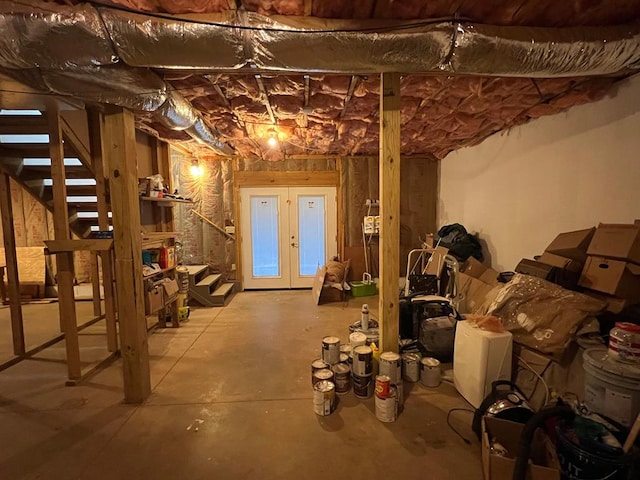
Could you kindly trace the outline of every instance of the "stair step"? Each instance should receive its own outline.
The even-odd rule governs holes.
[[[51,168],[48,166],[23,166],[20,175],[20,179],[24,181],[29,181],[40,180],[46,178],[51,178]],[[65,169],[65,177],[68,179],[82,179],[95,178],[89,169],[83,166],[67,166]]]
[[[197,288],[198,287],[209,287],[214,284],[218,282],[222,276],[221,274],[210,274],[199,282],[195,284]]]
[[[215,306],[224,306],[225,302],[230,296],[233,292],[235,284],[233,283],[224,283],[215,290],[211,295],[212,298]]]
[[[39,115],[4,115],[0,117],[0,134],[48,134],[49,132],[48,125],[46,117]]]
[[[34,143],[5,143],[0,144],[3,154],[7,156],[13,156],[25,158],[49,158],[50,154],[49,143],[44,143],[40,144]],[[71,146],[66,143],[63,145],[65,157],[75,157],[76,153]]]
[[[190,277],[191,276],[196,276],[204,271],[208,268],[208,265],[183,265],[188,269]]]

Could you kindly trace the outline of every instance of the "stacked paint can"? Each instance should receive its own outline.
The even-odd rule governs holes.
[[[336,393],[340,395],[349,393],[351,389],[351,368],[348,363],[340,362],[332,367],[334,375],[334,380]]]
[[[352,373],[354,394],[360,398],[369,398],[373,393],[374,385],[372,380],[373,368],[372,362],[373,352],[370,347],[364,345],[360,345],[353,348],[352,358]]]
[[[315,384],[313,388],[314,392],[313,399],[314,411],[317,415],[324,416],[330,415],[334,411],[336,403],[335,390],[335,383],[324,380]]]
[[[394,352],[384,352],[380,354],[379,363],[379,372],[380,376],[384,376],[390,378],[390,386],[393,387],[394,395],[391,397],[396,404],[394,408],[395,415],[403,409],[404,398],[403,397],[402,362],[400,355]],[[385,400],[384,405],[383,417],[387,420],[380,420],[383,421],[394,421],[389,419],[389,409],[391,408]]]
[[[327,336],[322,339],[322,359],[330,365],[333,365],[340,362],[340,341],[338,337],[331,336]]]

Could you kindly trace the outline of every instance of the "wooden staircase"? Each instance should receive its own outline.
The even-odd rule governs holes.
[[[30,111],[26,114],[20,111],[15,112],[4,110],[0,112],[0,168],[25,189],[49,211],[53,213],[53,186],[51,168],[49,138],[49,126],[45,113]],[[96,174],[92,165],[90,152],[78,138],[71,127],[62,118],[62,131],[64,142],[64,159],[69,220],[70,230],[80,238],[86,238],[92,230],[98,230],[98,222]],[[107,198],[108,200],[108,180],[103,178]]]
[[[233,296],[235,284],[222,281],[222,274],[210,273],[210,267],[207,265],[187,265],[189,272],[189,298],[206,307],[218,307],[227,305]]]

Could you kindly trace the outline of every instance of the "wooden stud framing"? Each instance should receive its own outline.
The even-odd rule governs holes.
[[[400,211],[400,76],[396,73],[383,73],[381,77],[380,100],[380,157],[379,164],[381,233],[380,238],[380,280],[379,315],[382,351],[398,352],[399,314],[398,281],[399,277]]]
[[[344,205],[343,190],[344,188],[342,180],[342,158],[339,156],[336,160],[336,170],[338,177],[336,192],[337,197],[336,204],[339,222],[337,223],[338,227],[337,236],[338,254],[341,261],[345,261],[345,225],[345,221],[344,214],[345,210]]]
[[[99,229],[105,231],[109,229],[109,221],[108,216],[109,204],[106,180],[102,113],[97,110],[92,109],[87,111],[90,149],[91,153],[91,162],[95,173],[98,217]],[[118,338],[116,320],[116,298],[114,284],[114,273],[113,250],[100,252],[105,308],[105,319],[108,351],[113,352],[118,351]]]
[[[275,117],[264,83],[260,74],[256,74],[255,77],[259,90],[261,94],[263,104],[264,104],[268,114],[270,118],[271,123],[275,125],[276,121]]]
[[[58,292],[61,329],[65,335],[67,362],[69,381],[79,380],[81,376],[81,368],[74,293],[74,271],[73,252],[62,252],[56,255]],[[46,113],[49,126],[49,143],[51,163],[51,176],[53,185],[54,217],[54,232],[56,240],[70,240],[70,232],[67,199],[66,179],[64,161],[63,138],[60,114],[56,106],[52,104]]]
[[[9,302],[10,306],[11,327],[13,343],[13,350],[15,356],[23,355],[25,351],[24,329],[19,289],[18,269],[17,264],[16,247],[10,186],[10,176],[2,171],[0,174],[0,209],[3,231],[6,264]]]
[[[107,106],[105,116],[105,159],[109,169],[109,180],[112,194],[111,203],[113,215],[116,276],[116,285],[118,297],[118,316],[123,364],[125,401],[129,403],[142,403],[151,393],[147,331],[145,315],[140,226],[140,212],[138,208],[131,208],[138,205],[137,164],[134,118],[132,112],[119,107]]]
[[[99,269],[98,254],[94,253],[90,253],[90,275],[92,287],[92,296],[93,312],[94,316],[98,316],[102,315],[101,297],[100,288],[100,274]]]

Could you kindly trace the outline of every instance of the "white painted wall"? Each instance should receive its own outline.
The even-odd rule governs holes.
[[[540,254],[559,232],[591,227],[600,223],[631,223],[640,216],[640,74],[619,84],[608,96],[600,101],[577,107],[558,115],[540,118],[501,135],[494,135],[479,145],[451,153],[441,163],[438,226],[460,222],[471,232],[477,232],[487,246],[489,260],[497,270],[513,270],[521,258]]]

